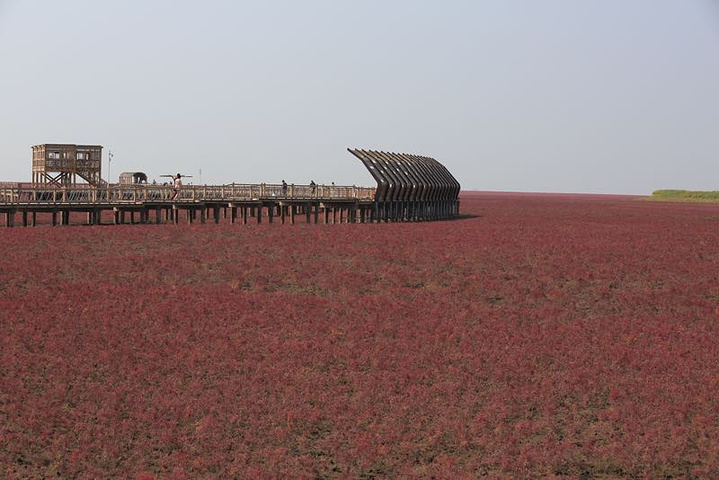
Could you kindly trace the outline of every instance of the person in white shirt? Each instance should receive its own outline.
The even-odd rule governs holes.
[[[180,193],[182,186],[181,176],[179,173],[175,176],[174,180],[173,185],[174,194],[171,200],[175,200],[179,198]]]

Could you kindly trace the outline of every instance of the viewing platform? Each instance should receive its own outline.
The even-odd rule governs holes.
[[[377,183],[377,187],[323,185],[268,184],[181,185],[179,173],[173,183],[147,183],[147,176],[142,172],[126,172],[121,174],[119,183],[109,183],[101,178],[101,145],[44,144],[33,146],[33,183],[0,183],[0,211],[6,227],[13,227],[19,214],[23,226],[38,225],[38,213],[45,219],[50,216],[52,225],[70,225],[72,213],[86,213],[86,223],[90,225],[136,223],[178,223],[182,220],[205,223],[208,218],[217,223],[224,217],[235,223],[239,218],[244,224],[252,217],[260,224],[265,217],[271,224],[277,216],[282,223],[294,223],[297,215],[305,216],[306,223],[337,223],[394,222],[440,220],[456,217],[459,213],[460,184],[442,164],[430,157],[370,150],[348,149],[350,153],[360,160]],[[72,215],[73,223],[77,223],[77,215]]]

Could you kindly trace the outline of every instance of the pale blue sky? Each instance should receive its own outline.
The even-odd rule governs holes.
[[[152,177],[165,173],[203,174],[203,183],[309,181],[373,185],[361,163],[344,150],[351,146],[429,155],[443,162],[466,189],[487,190],[623,193],[646,193],[658,188],[719,189],[719,0],[479,0],[411,1],[407,0],[199,1],[157,0],[0,0],[0,180],[28,181],[30,177],[30,145],[49,142],[101,144],[114,152],[112,178],[122,171],[142,170]]]

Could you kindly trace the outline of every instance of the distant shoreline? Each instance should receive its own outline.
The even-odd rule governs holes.
[[[719,191],[663,190],[654,191],[651,195],[633,194],[595,193],[544,192],[522,192],[500,191],[462,190],[459,199],[478,196],[495,197],[523,197],[564,198],[568,199],[575,198],[616,199],[625,199],[641,201],[670,202],[713,203],[719,203]]]
[[[460,193],[460,200],[462,196],[470,197],[473,196],[497,196],[508,197],[519,196],[524,197],[531,196],[553,198],[585,198],[589,197],[602,198],[615,198],[638,199],[646,195],[633,194],[598,193],[564,192],[524,192],[502,191],[463,190]]]

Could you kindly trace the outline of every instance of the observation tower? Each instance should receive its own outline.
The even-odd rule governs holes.
[[[100,187],[104,183],[101,177],[101,170],[102,146],[96,145],[52,144],[41,144],[32,147],[32,186],[72,186],[78,184],[78,177],[94,187]]]

